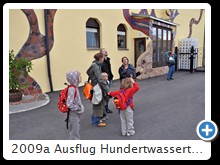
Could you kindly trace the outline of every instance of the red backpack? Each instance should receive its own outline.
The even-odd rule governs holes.
[[[64,113],[68,112],[68,108],[66,102],[67,102],[68,92],[69,87],[74,87],[75,91],[74,98],[75,99],[77,92],[76,87],[72,84],[69,85],[68,84],[65,83],[65,85],[68,85],[68,86],[60,91],[59,97],[58,99],[58,103],[57,105],[59,110],[63,113]]]
[[[113,101],[117,109],[122,110],[126,110],[126,109],[130,103],[132,99],[132,97],[130,97],[127,101],[125,96],[125,94],[124,96],[125,90],[121,90],[121,92],[120,92],[115,96]]]

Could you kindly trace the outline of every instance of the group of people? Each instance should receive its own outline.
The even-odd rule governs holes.
[[[112,84],[113,76],[112,72],[111,67],[110,57],[109,59],[107,49],[103,48],[99,52],[94,55],[94,60],[86,72],[89,77],[91,81],[92,87],[99,83],[102,93],[102,101],[98,104],[92,104],[92,110],[93,112],[91,118],[91,124],[98,127],[102,127],[106,126],[106,122],[104,121],[108,115],[105,113],[113,113],[108,106],[109,101],[114,95],[116,93],[121,91],[121,89],[125,90],[124,96],[125,96],[127,100],[131,98],[131,99],[127,108],[119,113],[120,117],[121,125],[121,134],[125,136],[130,136],[135,134],[134,125],[133,115],[134,109],[133,96],[140,88],[137,82],[135,81],[136,77],[143,73],[143,69],[136,73],[134,68],[132,64],[129,64],[129,60],[126,56],[121,59],[122,63],[118,70],[119,75],[120,79],[120,86],[118,91],[109,91]],[[81,100],[78,89],[78,84],[82,81],[81,76],[79,71],[71,71],[66,74],[66,78],[69,84],[73,84],[77,87],[75,91],[75,89],[70,87],[68,91],[67,107],[70,108],[69,119],[69,139],[76,140],[80,140],[80,116],[84,111],[84,107]],[[167,79],[173,79],[173,65],[169,65],[169,70],[168,74]],[[77,93],[77,97],[73,97],[76,91]],[[170,58],[171,62],[174,59]],[[172,53],[170,53],[171,58],[172,57]]]

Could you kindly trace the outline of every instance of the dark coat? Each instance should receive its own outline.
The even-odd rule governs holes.
[[[110,82],[113,78],[113,76],[111,68],[110,58],[108,57],[105,59],[104,60],[101,68],[102,72],[106,72],[108,75],[108,79]]]
[[[121,66],[118,71],[119,72],[120,80],[121,80],[127,77],[131,77],[132,74],[133,79],[136,79],[136,73],[134,68],[132,64],[128,64],[128,68],[126,69],[125,70],[124,65],[121,65]]]

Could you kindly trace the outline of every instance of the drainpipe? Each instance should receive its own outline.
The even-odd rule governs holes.
[[[50,61],[49,47],[48,38],[48,24],[47,13],[47,9],[44,9],[44,13],[45,27],[45,36],[46,50],[47,65],[48,75],[50,87],[50,91],[53,92],[53,86],[51,76]]]

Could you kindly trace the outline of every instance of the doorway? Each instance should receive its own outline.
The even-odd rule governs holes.
[[[145,52],[146,48],[146,37],[142,37],[144,38],[134,38],[134,49],[135,53],[134,51],[135,57],[135,61],[134,62],[135,64],[134,64],[136,68],[136,65],[137,60],[142,53]]]

